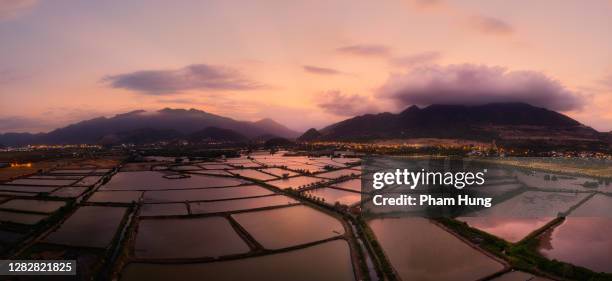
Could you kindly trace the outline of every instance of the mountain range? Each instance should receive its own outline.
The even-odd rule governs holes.
[[[396,114],[387,112],[376,114],[369,114],[353,117],[317,130],[312,128],[298,137],[298,133],[270,119],[264,119],[254,122],[240,121],[194,109],[172,109],[168,108],[152,112],[139,110],[117,115],[109,118],[101,117],[83,121],[45,133],[34,134],[24,133],[10,133],[0,134],[0,145],[11,146],[30,144],[89,144],[148,143],[160,141],[187,140],[194,142],[208,142],[212,141],[233,142],[264,141],[278,137],[297,140],[302,142],[321,141],[362,141],[421,138],[459,139],[483,141],[496,141],[515,144],[519,143],[533,146],[535,142],[560,145],[595,144],[601,147],[608,147],[612,142],[612,133],[599,132],[561,113],[523,103],[495,103],[475,106],[453,105],[432,105],[421,108],[413,105]]]
[[[336,123],[319,130],[311,129],[297,139],[303,141],[364,141],[386,139],[432,138],[442,138],[478,140],[483,141],[500,140],[508,142],[531,141],[541,141],[562,143],[583,142],[600,142],[609,143],[609,133],[601,133],[563,114],[543,108],[536,107],[523,103],[493,103],[484,105],[473,106],[455,105],[432,105],[422,108],[412,106],[397,114],[390,113],[368,114],[355,117]]]
[[[264,119],[254,122],[240,121],[194,109],[174,109],[166,108],[158,111],[150,112],[139,110],[117,115],[109,118],[101,117],[83,121],[60,128],[47,133],[32,134],[26,133],[10,133],[0,134],[0,144],[11,146],[29,144],[85,144],[108,143],[140,143],[183,138],[193,140],[199,138],[204,139],[214,137],[226,138],[230,135],[237,139],[252,139],[264,136],[267,138],[274,137],[294,138],[300,134],[270,119]],[[230,133],[222,130],[230,130],[237,133]],[[212,130],[204,131],[208,128],[217,128]]]

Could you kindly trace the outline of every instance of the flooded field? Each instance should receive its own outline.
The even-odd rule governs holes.
[[[67,204],[63,201],[54,201],[36,200],[14,199],[7,202],[0,204],[0,209],[14,210],[21,211],[33,212],[44,213],[51,213],[55,212]]]
[[[517,178],[518,181],[530,187],[553,190],[569,190],[586,191],[593,190],[593,188],[588,188],[583,186],[584,182],[592,181],[592,179],[581,177],[568,176],[556,175],[547,173],[539,172],[533,172],[529,173],[521,172],[514,172],[514,174]]]
[[[0,184],[0,254],[21,250],[22,258],[76,258],[79,262],[82,279],[89,280],[101,272],[109,272],[102,280],[363,280],[367,276],[376,281],[377,252],[367,251],[372,239],[378,242],[394,270],[402,280],[547,280],[526,272],[509,271],[492,278],[493,274],[501,272],[505,265],[485,252],[487,242],[470,236],[472,244],[433,221],[418,217],[382,218],[386,216],[400,216],[398,206],[375,209],[364,216],[374,235],[360,236],[361,226],[348,218],[365,213],[358,204],[362,198],[362,177],[366,183],[373,177],[368,165],[363,167],[368,173],[358,179],[362,169],[354,158],[309,157],[300,151],[285,155],[264,151],[237,158],[161,157],[156,161],[159,157],[137,157],[140,162],[118,163],[102,168],[90,165],[64,166]],[[607,261],[611,260],[612,206],[611,197],[592,193],[606,188],[584,188],[584,182],[589,178],[564,176],[543,173],[493,168],[486,183],[478,189],[478,195],[499,199],[491,209],[471,209],[457,218],[469,225],[511,242],[517,242],[557,217],[570,214],[564,221],[536,237],[541,242],[538,250],[549,259],[556,259],[599,271],[611,271]],[[450,164],[439,159],[419,158],[411,168]],[[393,167],[400,158],[392,158],[379,167]],[[386,195],[398,193],[397,187],[389,186]]]
[[[201,175],[192,175],[189,177],[174,179],[168,179],[163,177],[169,174],[163,172],[153,171],[139,171],[137,172],[120,172],[113,176],[108,183],[100,188],[104,190],[153,190],[176,189],[202,188],[211,187],[219,187],[240,185],[246,182],[242,180],[225,177],[220,177]]]
[[[182,190],[149,191],[145,192],[143,197],[145,202],[149,203],[162,202],[178,202],[193,201],[216,200],[260,196],[273,194],[273,192],[260,186],[252,185],[248,185],[244,186],[219,188],[194,189]]]
[[[54,170],[50,172],[50,174],[59,175],[86,175],[97,172],[101,172],[105,173],[109,170],[105,170],[101,169],[98,171],[94,169],[57,169],[59,170]]]
[[[260,243],[267,249],[278,249],[312,242],[329,238],[344,234],[344,229],[340,221],[322,212],[306,206],[295,206],[284,208],[235,214],[231,216]]]
[[[292,177],[300,174],[294,172],[279,168],[267,168],[265,169],[259,169],[262,171],[271,174],[275,175],[278,177],[282,177],[285,175],[288,177]]]
[[[191,165],[184,165],[180,166],[174,166],[170,167],[170,170],[179,171],[188,171],[199,170],[203,169],[199,166]]]
[[[268,182],[268,184],[275,186],[282,189],[289,188],[297,189],[297,188],[301,187],[315,183],[324,181],[323,179],[312,177],[304,176],[300,176],[298,177],[294,177],[285,179],[281,179],[273,181]]]
[[[354,170],[350,169],[340,169],[342,170],[337,170],[329,172],[322,173],[315,175],[318,177],[330,179],[333,179],[338,178],[344,176],[348,176],[359,175],[360,173]]]
[[[319,197],[323,199],[325,204],[333,205],[337,202],[341,204],[350,206],[359,203],[361,200],[361,193],[352,192],[331,188],[316,188],[303,193],[309,196]]]
[[[285,165],[288,169],[300,171],[304,171],[312,173],[321,172],[326,170],[322,167],[325,165],[314,165],[301,163],[295,162],[289,162],[291,163],[287,163],[283,164],[284,167]]]
[[[106,202],[113,203],[125,203],[138,202],[142,195],[143,191],[97,191],[86,201],[91,202],[98,202],[102,203]]]
[[[219,175],[225,176],[229,176],[233,175],[226,170],[198,170],[196,171],[191,171],[188,173],[193,174],[212,175]]]
[[[363,191],[361,189],[362,182],[361,184],[361,179],[351,179],[351,180],[340,182],[342,183],[337,183],[333,185],[335,187],[359,192]]]
[[[244,177],[250,178],[262,181],[272,180],[273,179],[277,179],[277,177],[272,175],[261,172],[256,170],[248,169],[241,169],[237,170],[229,170],[230,173]]]
[[[26,192],[35,193],[46,192],[51,192],[57,189],[59,187],[38,186],[16,185],[0,185],[0,191],[5,191]]]
[[[327,281],[345,281],[355,280],[347,243],[341,240],[337,240],[313,246],[304,249],[291,251],[283,253],[236,260],[208,263],[172,264],[171,265],[135,263],[127,265],[121,275],[120,280],[124,281],[147,280],[151,281],[162,280],[214,280],[223,281],[246,280],[277,280],[310,281],[314,280]]]
[[[148,258],[182,258],[215,257],[249,252],[249,246],[240,238],[226,219],[222,217],[207,217],[205,218],[185,218],[175,219],[141,220],[139,224],[135,244],[134,252],[137,257]]]
[[[506,240],[510,242],[518,242],[530,233],[543,226],[561,213],[566,212],[588,196],[588,194],[582,193],[564,193],[550,192],[528,191],[493,206],[492,208],[457,218],[466,222],[471,226],[482,230]]]
[[[18,185],[25,185],[46,186],[65,186],[70,185],[76,182],[75,180],[65,179],[35,179],[26,178],[22,179],[19,179],[8,182],[7,183],[7,184]]]
[[[169,203],[165,204],[143,204],[140,210],[140,216],[170,216],[183,215],[187,215],[188,213],[187,205],[184,203]]]
[[[298,203],[298,201],[282,195],[275,195],[273,196],[268,196],[252,198],[216,201],[212,202],[204,202],[190,203],[190,209],[193,214],[201,214],[208,213],[227,212],[251,209],[285,205]]]
[[[79,186],[89,186],[93,185],[99,181],[102,177],[100,176],[88,176],[83,178],[74,184],[74,185]]]
[[[86,191],[88,190],[88,187],[81,187],[71,186],[69,187],[62,187],[54,191],[49,195],[56,197],[68,198],[72,198],[77,197],[81,195]]]
[[[512,271],[507,273],[506,273],[498,277],[491,279],[493,281],[551,281],[553,280],[547,278],[541,277],[528,273],[521,271]]]
[[[199,164],[198,166],[204,169],[216,170],[223,169],[233,169],[233,167],[225,164],[219,163],[213,163],[215,164],[209,163],[211,164]]]
[[[109,246],[118,229],[127,209],[120,207],[84,206],[78,209],[56,230],[44,239],[44,242],[72,246],[92,247],[105,248]]]
[[[394,219],[388,218],[386,219],[376,219],[369,222],[371,228],[393,266],[403,280],[475,280],[489,276],[503,269],[504,265],[468,245],[456,237],[425,219],[421,218],[408,218]]]
[[[547,257],[567,262],[585,267],[600,272],[607,272],[612,273],[612,236],[609,235],[612,233],[612,197],[598,194],[572,212],[560,225],[549,231],[542,237],[540,245],[540,252]]]
[[[7,222],[20,224],[31,225],[37,224],[47,217],[47,215],[36,214],[24,213],[5,211],[0,210],[0,222]]]
[[[588,268],[597,272],[605,272],[612,273],[612,240],[609,233],[612,233],[612,218],[592,217],[568,217],[563,223],[543,236],[540,245],[539,251],[546,257],[567,262]]]
[[[507,241],[515,243],[521,240],[532,232],[543,226],[555,217],[529,218],[524,218],[516,217],[518,218],[506,217],[463,217],[459,219],[465,222],[470,226],[494,235]]]

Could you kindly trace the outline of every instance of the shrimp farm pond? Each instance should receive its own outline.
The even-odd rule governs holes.
[[[363,165],[364,158],[353,157],[310,156],[289,151],[259,151],[243,153],[238,157],[196,158],[159,156],[155,157],[99,159],[72,161],[0,181],[0,254],[3,259],[28,260],[77,260],[77,274],[57,280],[434,280],[582,280],[582,275],[596,280],[612,280],[612,186],[604,179],[501,165],[491,171],[491,178],[481,192],[499,199],[499,203],[487,209],[476,209],[446,218],[430,218],[405,215],[393,209],[365,213],[363,204],[371,199],[372,192],[362,186],[369,175]],[[9,280],[41,280],[30,276],[10,276]]]

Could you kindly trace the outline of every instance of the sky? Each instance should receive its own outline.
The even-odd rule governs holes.
[[[0,0],[0,132],[44,132],[81,120],[142,109],[152,111],[164,108],[194,108],[240,120],[271,118],[295,130],[303,131],[311,127],[319,128],[361,114],[383,112],[398,112],[411,105],[450,104],[476,105],[493,102],[524,102],[558,111],[600,131],[612,131],[612,0],[570,1],[496,1],[405,0],[397,1],[274,1],[192,1],[134,0],[128,1]]]

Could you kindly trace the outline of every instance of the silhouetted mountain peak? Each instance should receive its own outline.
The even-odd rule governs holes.
[[[296,137],[297,133],[270,119],[266,119],[256,122],[240,121],[206,112],[198,109],[181,109],[165,108],[158,111],[149,112],[142,110],[138,110],[116,115],[110,118],[102,117],[86,120],[57,129],[45,134],[37,135],[0,135],[0,143],[7,145],[42,144],[67,144],[98,143],[103,139],[109,142],[120,141],[124,139],[132,140],[136,143],[139,137],[146,140],[163,140],[165,135],[169,138],[176,138],[176,134],[169,132],[174,131],[181,135],[188,135],[209,127],[215,127],[235,131],[249,138],[265,135],[272,135],[291,138]],[[150,130],[141,130],[146,128]]]
[[[410,138],[450,138],[487,140],[510,137],[528,137],[535,134],[540,134],[542,138],[550,137],[552,132],[561,136],[571,136],[575,138],[594,139],[601,139],[600,134],[595,131],[564,115],[544,108],[535,107],[525,103],[492,103],[483,105],[457,105],[435,104],[422,108],[411,106],[397,114],[387,113],[362,115],[333,124],[321,130],[321,136],[317,139],[332,140],[352,140]]]
[[[306,142],[316,140],[322,136],[322,135],[319,131],[314,128],[311,128],[308,130],[297,139],[299,141]]]
[[[274,135],[285,137],[293,138],[297,136],[298,134],[297,132],[292,130],[270,118],[264,118],[262,119],[251,123],[253,124],[261,129],[269,132]]]
[[[132,111],[125,113],[115,115],[115,117],[128,117],[145,113],[147,112],[144,110],[135,110],[133,111]],[[101,118],[105,118],[103,117],[98,117]]]

